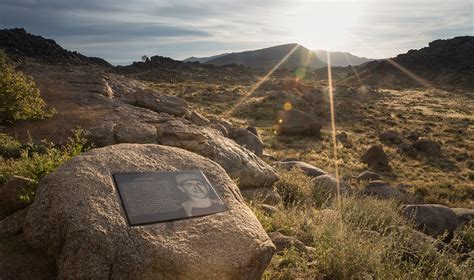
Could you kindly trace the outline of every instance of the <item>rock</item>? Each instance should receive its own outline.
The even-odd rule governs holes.
[[[45,280],[56,279],[56,265],[54,259],[47,256],[44,252],[30,248],[27,244],[22,234],[18,234],[4,239],[0,239],[0,274],[2,280],[25,279]]]
[[[379,140],[382,142],[387,142],[393,144],[400,144],[402,141],[402,139],[398,132],[391,130],[387,130],[389,131],[385,131],[379,134]]]
[[[279,161],[281,162],[276,162],[275,161],[274,166],[287,170],[290,170],[294,168],[298,168],[302,170],[305,174],[312,177],[316,177],[327,174],[325,171],[319,168],[307,163],[299,161]]]
[[[368,183],[368,186],[373,187],[382,186],[391,185],[387,182],[382,180],[373,180]]]
[[[227,129],[223,126],[224,125],[218,124],[213,123],[209,125],[209,127],[221,132],[223,136],[228,137],[228,133]]]
[[[418,259],[421,257],[428,257],[426,253],[432,245],[439,251],[444,251],[450,253],[455,253],[455,250],[447,244],[423,233],[413,229],[409,227],[399,226],[394,226],[392,230],[396,231],[401,237],[404,243],[400,248],[405,248],[404,257],[406,259],[410,259],[414,257]]]
[[[296,238],[287,236],[286,236],[282,234],[279,232],[272,232],[268,234],[274,244],[276,248],[277,253],[281,252],[286,249],[291,249],[289,248],[293,247],[298,251],[305,253],[307,253],[311,251],[310,247],[303,245],[305,244]]]
[[[170,114],[174,116],[181,117],[187,113],[188,107],[186,102],[180,98],[173,96],[160,93],[154,91],[142,90],[137,90],[134,94],[134,100],[133,105],[145,108],[160,113],[166,113]]]
[[[414,158],[417,156],[417,152],[416,151],[413,147],[412,145],[405,143],[401,143],[398,147],[397,151],[402,154],[404,154],[412,158]]]
[[[406,205],[403,210],[403,213],[409,218],[413,218],[418,228],[424,233],[436,238],[441,235],[445,234],[447,231],[447,235],[444,241],[448,241],[452,239],[454,230],[457,228],[458,224],[457,217],[454,211],[447,207],[442,205],[436,204],[422,204],[420,205]]]
[[[31,179],[19,176],[13,176],[4,184],[0,186],[0,220],[5,217],[17,211],[25,208],[28,204],[21,201],[20,196],[27,194],[29,189],[37,182]]]
[[[424,153],[428,156],[435,157],[439,156],[441,152],[441,148],[440,144],[434,141],[425,139],[421,139],[416,141],[413,145],[414,148],[419,151]]]
[[[452,211],[456,214],[459,224],[462,225],[468,224],[472,221],[474,221],[474,209],[462,208],[451,208]]]
[[[255,188],[251,189],[247,189],[241,190],[242,195],[247,199],[251,201],[254,200],[260,201],[266,204],[274,205],[278,205],[282,202],[282,198],[281,197],[276,190],[269,188]]]
[[[205,117],[199,113],[195,111],[192,111],[189,116],[188,119],[195,124],[201,126],[206,126],[210,125],[210,121]]]
[[[272,257],[274,246],[253,213],[246,205],[236,185],[219,165],[201,156],[181,149],[157,145],[119,144],[89,151],[72,159],[44,178],[39,185],[34,203],[30,206],[23,229],[26,241],[30,246],[47,251],[56,260],[59,279],[71,277],[89,279],[178,279],[199,278],[230,279],[259,279]],[[133,227],[129,226],[111,177],[113,172],[168,170],[192,170],[201,169],[229,210],[224,212],[206,216]]]
[[[242,128],[238,130],[237,130],[234,135],[233,140],[240,145],[246,148],[254,153],[259,157],[263,157],[263,143],[259,137],[255,134],[246,129]]]
[[[376,169],[382,170],[386,170],[390,169],[389,162],[388,158],[381,146],[372,146],[366,151],[362,157],[362,162],[366,164],[370,167]]]
[[[347,148],[351,148],[352,146],[352,144],[348,137],[347,133],[346,132],[342,132],[336,135],[337,142],[338,140],[343,146],[343,147]]]
[[[230,138],[232,138],[234,137],[234,131],[235,129],[233,125],[228,121],[221,119],[214,118],[210,119],[212,125],[219,125],[225,128],[226,134],[223,135]]]
[[[325,174],[314,178],[311,181],[314,189],[313,192],[314,200],[318,202],[322,205],[328,203],[337,196],[337,181],[335,177],[329,174]],[[350,189],[348,185],[341,181],[339,181],[339,187],[341,196],[349,193]]]
[[[115,143],[136,143],[140,144],[153,143],[157,143],[157,128],[153,125],[141,122],[128,122],[130,123],[118,124],[114,126]]]
[[[266,204],[259,204],[258,207],[261,210],[267,215],[271,215],[270,216],[278,212],[280,210],[274,206]]]
[[[368,195],[375,196],[382,199],[391,199],[402,200],[404,199],[404,195],[403,193],[387,184],[381,185],[374,185],[370,183],[376,182],[378,181],[372,181],[364,188],[363,193],[364,194]]]
[[[22,231],[28,208],[17,211],[2,220],[0,220],[0,239],[18,234]]]
[[[256,127],[254,126],[250,126],[246,128],[247,130],[256,136],[260,139],[260,136]]]
[[[114,114],[105,119],[96,131],[108,132],[112,128],[113,137],[108,134],[103,134],[101,141],[99,132],[95,132],[95,138],[102,143],[111,141],[115,144],[120,142],[139,143],[155,143],[182,148],[209,158],[222,166],[230,176],[239,180],[239,185],[243,188],[269,186],[278,179],[274,170],[260,158],[250,151],[241,147],[233,141],[223,136],[221,132],[208,127],[198,126],[182,118],[177,118],[167,114],[159,114],[146,109],[125,104],[116,108]]]
[[[365,171],[361,173],[356,177],[356,179],[358,183],[364,181],[370,181],[377,180],[381,180],[381,177],[377,173],[369,171]]]
[[[277,123],[275,127],[276,131],[281,134],[292,135],[299,135],[308,136],[321,137],[321,131],[322,125],[320,121],[311,115],[307,113],[301,111],[295,110],[290,110],[286,111],[279,111],[277,114]]]
[[[420,137],[418,132],[410,132],[408,136],[407,135],[407,139],[411,140],[412,141],[417,141],[419,138]]]
[[[349,140],[348,137],[347,133],[345,132],[340,132],[340,133],[336,135],[336,139],[341,142],[344,142]]]

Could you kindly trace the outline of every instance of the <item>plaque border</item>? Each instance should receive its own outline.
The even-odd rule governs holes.
[[[230,210],[221,198],[202,170],[196,169],[192,170],[185,170],[163,171],[125,171],[111,172],[111,176],[113,180],[114,186],[117,192],[120,199],[120,203],[125,214],[127,223],[129,227],[141,226],[146,225],[162,223],[175,221],[180,220],[189,219],[211,215],[225,212]],[[202,176],[206,182],[212,189],[215,194],[226,210],[219,212],[200,215],[191,216],[187,217],[179,217],[175,218],[151,222],[147,222],[134,224],[131,223],[129,215],[125,206],[124,198],[122,196],[117,180],[114,175],[117,174],[137,174],[170,173],[185,173],[188,172],[199,172]]]

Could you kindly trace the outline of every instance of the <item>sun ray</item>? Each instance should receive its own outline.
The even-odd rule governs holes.
[[[433,87],[433,85],[426,80],[420,77],[405,67],[396,62],[390,58],[386,59],[383,59],[401,71],[409,77],[420,84],[425,87]],[[352,35],[356,40],[374,53],[376,54],[380,53],[377,50],[366,43],[363,40],[356,36]]]
[[[351,68],[355,75],[357,79],[363,87],[366,87],[359,74],[356,69],[353,65],[353,63],[351,59],[348,55],[347,53],[343,53],[349,63],[350,68]]]
[[[337,195],[337,201],[338,209],[341,209],[341,202],[340,181],[337,152],[336,131],[335,114],[333,93],[332,74],[330,56],[329,52],[327,52],[327,57],[328,79],[328,86],[330,105],[331,125],[332,137],[333,151],[334,165],[336,181]]]
[[[255,84],[251,87],[251,88],[245,95],[241,97],[237,103],[224,113],[224,116],[228,117],[232,115],[235,111],[238,108],[250,97],[252,96],[255,91],[259,88],[261,84],[265,82],[293,53],[294,52],[299,48],[299,47],[298,43],[294,48],[279,61],[270,71]]]

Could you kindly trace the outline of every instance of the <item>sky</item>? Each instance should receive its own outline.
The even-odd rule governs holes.
[[[198,1],[124,0],[0,0],[0,28],[24,27],[30,33],[52,39],[65,48],[78,51],[84,55],[101,57],[114,64],[126,64],[140,60],[143,55],[151,56],[156,55],[166,56],[176,59],[182,59],[192,56],[202,57],[228,52],[251,50],[287,43],[298,43],[310,49],[323,49],[333,51],[347,51],[359,56],[374,58],[384,58],[427,46],[430,41],[474,34],[474,0],[400,0],[336,0],[332,1],[314,0],[291,0],[235,1],[221,0]]]

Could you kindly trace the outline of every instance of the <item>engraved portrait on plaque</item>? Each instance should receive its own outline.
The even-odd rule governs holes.
[[[117,189],[130,226],[188,218],[191,217],[202,216],[226,211],[227,208],[205,176],[200,170],[194,170],[190,171],[158,172],[137,172],[115,173],[113,175],[114,182]]]

